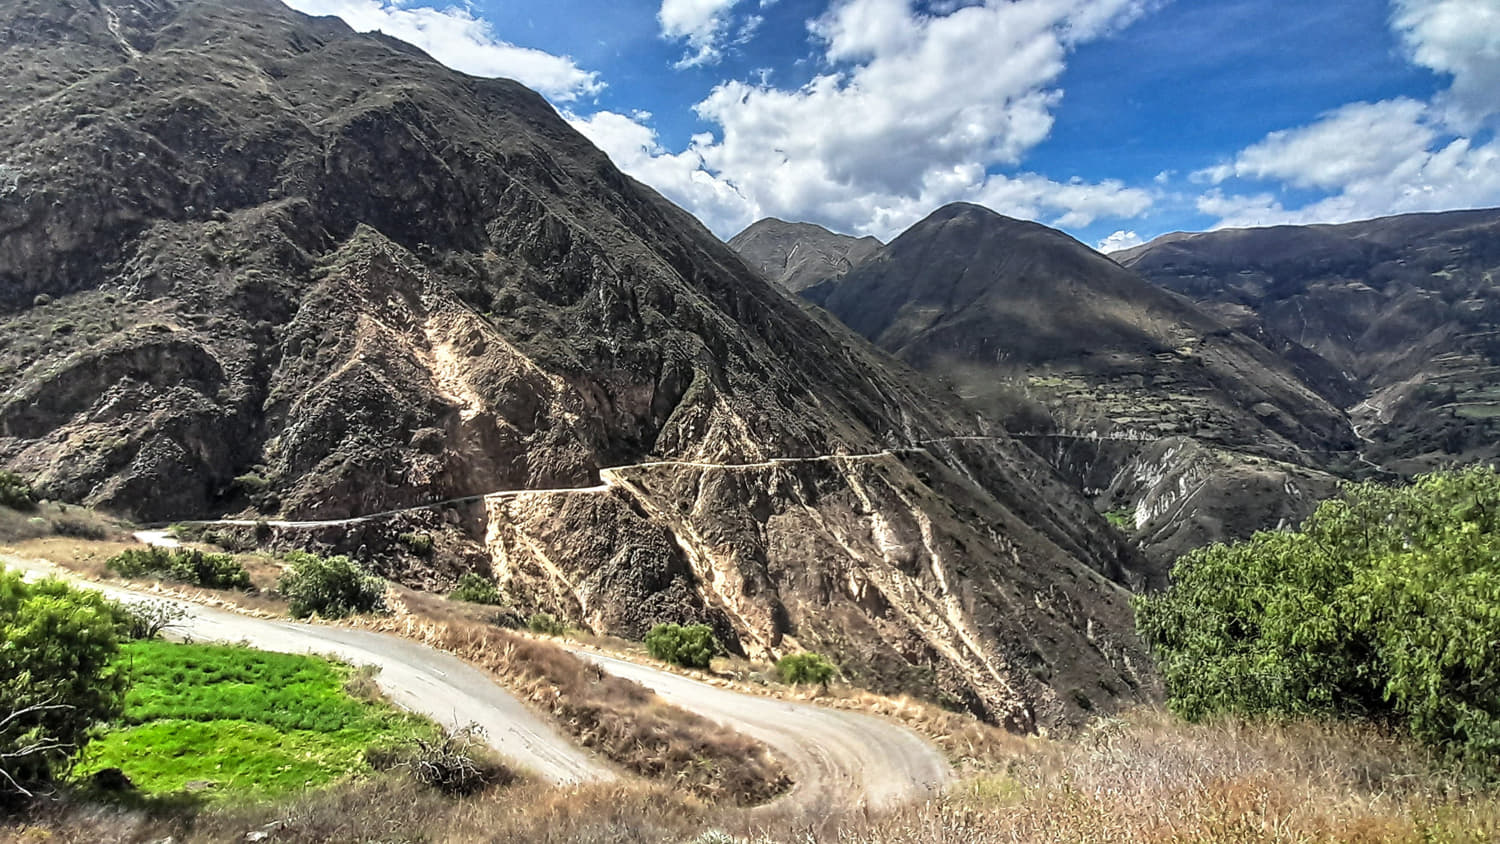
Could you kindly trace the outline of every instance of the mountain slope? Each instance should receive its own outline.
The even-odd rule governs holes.
[[[939,209],[848,274],[806,289],[803,294],[917,369],[944,376],[982,413],[1028,435],[1028,441],[1083,488],[1104,494],[1103,506],[1138,510],[1137,527],[1146,527],[1146,512],[1186,504],[1186,483],[1173,463],[1131,463],[1143,443],[1174,438],[1271,459],[1269,465],[1316,466],[1353,445],[1353,436],[1341,411],[1304,383],[1297,370],[1259,343],[1201,311],[1184,298],[1159,289],[1064,234],[1037,224],[1009,219],[978,206],[959,204]],[[1280,469],[1254,473],[1256,496],[1290,482]],[[1180,541],[1148,543],[1163,562],[1186,548]],[[1156,496],[1139,488],[1169,482],[1171,503],[1142,504]],[[1231,535],[1269,525],[1253,523],[1228,525]],[[1134,464],[1144,474],[1132,480],[1120,474]],[[1027,401],[1043,405],[1046,415],[1025,408]],[[1182,456],[1183,449],[1165,449],[1162,454]]]
[[[1123,264],[1163,287],[1186,294],[1234,321],[1280,337],[1320,357],[1342,382],[1363,434],[1372,439],[1366,456],[1410,471],[1452,459],[1494,456],[1500,425],[1500,394],[1493,389],[1500,367],[1500,209],[1397,216],[1341,225],[1291,226],[1169,235],[1114,256]]]
[[[883,245],[878,239],[871,237],[858,238],[834,233],[816,225],[805,223],[790,223],[773,218],[767,218],[754,223],[727,242],[748,264],[774,283],[795,293],[821,281],[844,274],[877,252]]]
[[[408,45],[295,13],[269,0],[0,1],[0,65],[17,84],[0,89],[4,187],[0,200],[0,464],[33,477],[47,495],[159,520],[224,513],[326,520],[314,526],[270,528],[261,540],[354,551],[403,581],[444,589],[465,568],[491,572],[519,611],[550,611],[598,631],[637,636],[656,621],[709,622],[734,650],[765,656],[816,647],[871,686],[937,696],[1024,730],[1153,697],[1156,685],[1133,635],[1125,583],[1141,580],[1141,562],[1055,473],[1006,436],[975,426],[968,411],[839,326],[778,293],[688,215],[622,174],[537,95],[514,83],[448,72]],[[427,508],[425,504],[498,490],[558,490],[489,497]],[[439,550],[427,557],[403,536],[433,534]],[[327,519],[413,507],[394,516],[343,523]]]

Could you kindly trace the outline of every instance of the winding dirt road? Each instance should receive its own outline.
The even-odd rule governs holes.
[[[361,630],[260,618],[85,580],[44,561],[0,553],[0,564],[35,576],[60,575],[126,603],[165,601],[182,607],[189,616],[174,630],[198,640],[240,642],[272,652],[328,654],[355,665],[378,665],[377,683],[395,703],[451,727],[477,722],[492,745],[512,763],[556,784],[571,784],[611,780],[620,776],[597,757],[583,750],[482,672],[450,655],[398,637]],[[932,796],[952,780],[952,770],[938,750],[906,728],[869,716],[734,692],[651,667],[571,647],[574,654],[599,664],[605,671],[643,684],[668,702],[768,744],[789,767],[796,783],[791,792],[766,808],[823,811],[864,807],[877,810]]]
[[[864,808],[883,810],[937,795],[953,780],[952,768],[936,748],[907,729],[868,715],[738,693],[644,665],[569,646],[575,655],[596,663],[607,672],[634,681],[650,689],[667,702],[696,713],[765,743],[790,767],[797,782],[790,792],[768,808],[780,810],[789,805],[815,813]]]
[[[0,554],[0,563],[34,576],[60,574],[123,603],[165,602],[181,607],[189,616],[173,627],[173,632],[200,641],[242,642],[259,649],[277,652],[327,654],[354,665],[374,665],[381,669],[375,680],[395,703],[452,729],[475,722],[485,729],[487,740],[510,762],[556,784],[572,784],[613,779],[619,776],[602,761],[578,747],[481,671],[450,655],[401,638],[361,630],[259,618],[80,579],[46,562]]]

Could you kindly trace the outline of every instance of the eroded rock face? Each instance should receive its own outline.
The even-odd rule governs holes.
[[[308,19],[270,1],[0,0],[0,66],[13,83],[0,90],[0,463],[34,477],[45,494],[157,521],[216,515],[324,521],[321,525],[244,528],[263,542],[356,552],[408,584],[443,590],[465,569],[490,570],[520,612],[549,611],[598,632],[637,636],[658,621],[709,622],[734,649],[770,656],[808,646],[832,651],[869,684],[941,696],[1019,728],[1043,728],[1153,697],[1157,689],[1132,632],[1125,598],[1144,564],[1045,464],[849,332],[770,287],[687,214],[621,174],[535,94],[512,82],[460,76],[390,38],[356,35],[333,19]],[[448,504],[367,520],[336,520],[442,501]],[[417,551],[416,532],[437,540],[431,557]],[[568,490],[487,496],[497,490]]]

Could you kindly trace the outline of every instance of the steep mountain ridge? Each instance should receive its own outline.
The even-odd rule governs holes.
[[[830,278],[843,275],[881,249],[883,245],[878,239],[868,236],[860,238],[835,233],[816,225],[804,223],[791,223],[773,218],[767,218],[756,222],[729,240],[727,244],[753,268],[782,288],[795,292]]]
[[[1365,456],[1401,471],[1413,471],[1455,459],[1496,456],[1500,395],[1492,387],[1500,373],[1500,290],[1500,208],[1397,216],[1337,225],[1286,226],[1168,235],[1114,256],[1121,263],[1163,287],[1183,293],[1234,322],[1274,335],[1324,361],[1323,371],[1336,373],[1362,434],[1370,440]]]
[[[1352,450],[1355,438],[1342,412],[1305,383],[1296,366],[1178,296],[1161,290],[1061,232],[961,202],[938,210],[848,273],[805,289],[802,294],[916,368],[945,378],[985,417],[1002,422],[1108,510],[1130,508],[1148,552],[1161,563],[1187,549],[1185,536],[1228,538],[1260,527],[1279,508],[1263,503],[1300,482],[1287,472],[1325,464],[1328,455]],[[1217,462],[1239,466],[1230,484],[1151,461],[1150,480],[1130,475],[1144,444],[1183,440],[1194,448],[1161,447],[1160,454],[1179,455],[1214,449]],[[1197,519],[1202,529],[1162,530],[1159,522]],[[1321,472],[1308,472],[1311,490],[1333,485]]]
[[[463,77],[393,39],[356,34],[334,19],[310,19],[268,0],[0,1],[0,66],[19,83],[0,91],[0,322],[0,464],[33,477],[47,495],[159,520],[228,513],[326,520],[505,490],[589,490],[521,493],[344,524],[270,528],[263,540],[349,549],[408,582],[443,588],[464,568],[490,570],[518,610],[555,612],[597,631],[637,636],[656,621],[706,621],[736,650],[765,656],[816,647],[870,686],[937,696],[1023,730],[1044,728],[1156,695],[1155,680],[1133,635],[1126,585],[1147,577],[1143,562],[1035,455],[836,324],[771,288],[687,214],[621,173],[536,94],[512,82]],[[439,539],[431,559],[404,543],[416,531]]]

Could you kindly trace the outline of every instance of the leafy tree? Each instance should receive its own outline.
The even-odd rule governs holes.
[[[460,577],[455,589],[448,596],[452,600],[495,606],[503,602],[502,596],[495,583],[477,572],[467,572]]]
[[[323,557],[302,552],[291,552],[284,557],[288,565],[278,581],[278,589],[287,597],[292,616],[302,618],[317,614],[325,618],[340,618],[360,612],[385,612],[386,582],[347,556]]]
[[[1500,752],[1500,474],[1487,467],[1425,475],[1404,488],[1370,482],[1348,486],[1343,497],[1323,503],[1297,533],[1261,533],[1246,542],[1200,549],[1182,557],[1174,568],[1172,587],[1163,594],[1136,599],[1138,628],[1158,657],[1174,712],[1194,720],[1219,712],[1376,718],[1400,724],[1417,738],[1465,760],[1494,760]]]
[[[646,647],[651,656],[662,661],[688,668],[706,669],[710,666],[712,658],[722,651],[709,626],[700,624],[694,625],[662,624],[654,627],[645,638]]]
[[[51,578],[28,584],[17,571],[0,570],[0,794],[28,796],[56,776],[85,744],[95,723],[116,717],[122,710],[126,678],[113,666],[125,613],[98,593]]]
[[[776,662],[776,673],[782,681],[791,684],[823,684],[831,680],[835,672],[835,666],[826,658],[820,654],[808,652],[785,655]]]

